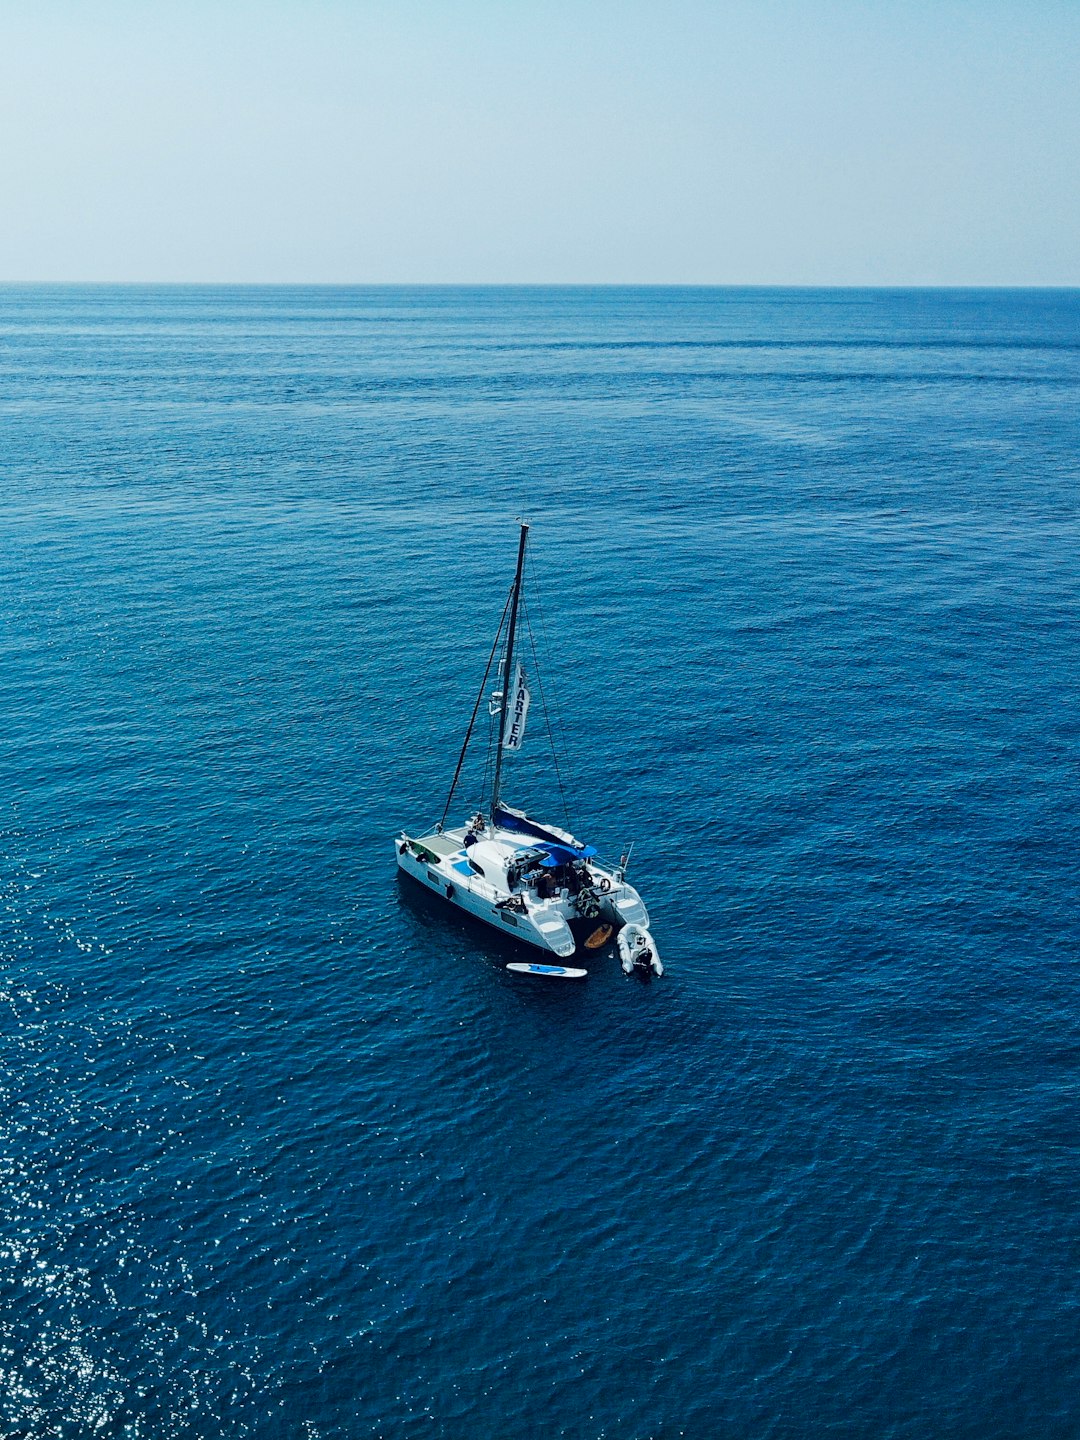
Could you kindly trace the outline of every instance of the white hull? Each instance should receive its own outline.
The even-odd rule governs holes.
[[[536,886],[506,884],[506,864],[535,848],[526,835],[499,828],[485,831],[483,847],[472,846],[472,853],[503,860],[503,865],[487,863],[488,877],[477,872],[465,842],[466,831],[464,827],[418,838],[401,835],[396,843],[398,868],[457,908],[531,947],[565,958],[575,954],[577,944],[569,922],[582,916],[574,897],[564,890],[542,897]],[[632,919],[647,925],[648,915],[637,891],[623,880],[616,868],[589,860],[588,875],[596,894],[600,915],[587,917],[595,925],[601,918],[617,925]]]

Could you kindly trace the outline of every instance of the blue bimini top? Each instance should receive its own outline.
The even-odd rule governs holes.
[[[545,852],[545,857],[541,862],[541,866],[545,868],[555,868],[560,865],[568,864],[575,860],[587,859],[597,854],[595,847],[586,845],[579,850],[574,850],[569,847],[551,842],[544,842],[535,847]]]

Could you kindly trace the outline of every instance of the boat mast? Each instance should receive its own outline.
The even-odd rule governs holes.
[[[521,528],[515,578],[512,594],[511,606],[503,668],[502,702],[499,723],[499,733],[492,790],[491,808],[493,825],[500,796],[500,783],[506,731],[506,719],[509,709],[508,702],[514,681],[512,668],[515,637],[524,560],[529,524],[521,521]]]

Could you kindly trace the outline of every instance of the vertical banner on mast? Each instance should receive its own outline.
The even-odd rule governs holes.
[[[507,751],[519,751],[522,744],[530,701],[530,693],[525,684],[523,667],[518,663],[513,687],[508,691],[506,710],[506,718],[503,739],[503,748]]]

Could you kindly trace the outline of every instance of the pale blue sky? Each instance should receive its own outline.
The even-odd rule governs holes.
[[[244,3],[0,0],[0,280],[889,284],[1080,285],[1080,0],[802,0],[533,3],[498,0],[315,0]]]

